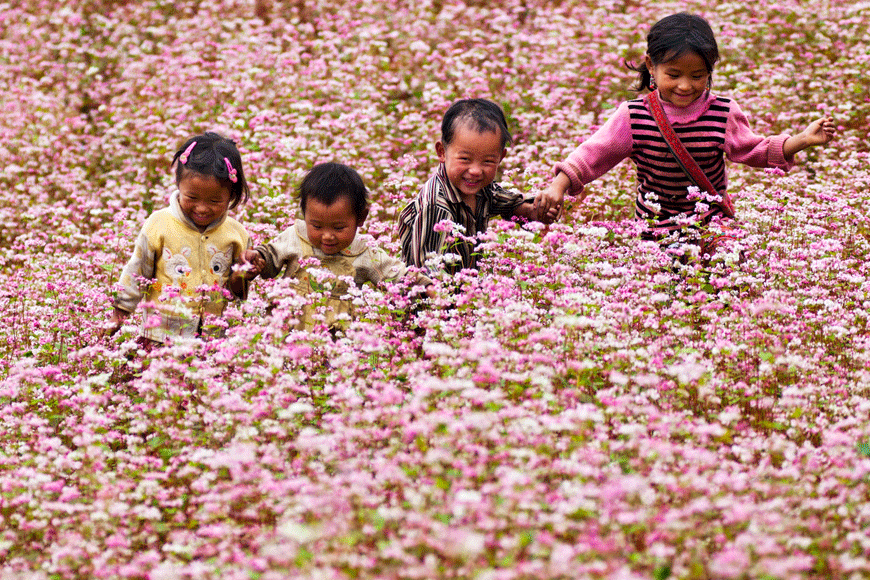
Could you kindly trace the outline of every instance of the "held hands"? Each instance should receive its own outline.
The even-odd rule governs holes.
[[[260,253],[255,250],[245,250],[241,256],[241,264],[249,267],[244,272],[244,274],[246,279],[250,280],[254,278],[262,272],[266,265],[265,260]]]
[[[542,206],[538,207],[536,211],[539,221],[547,225],[551,224],[558,220],[562,214],[563,206],[561,201],[558,201],[555,205],[551,205],[548,209],[544,210]],[[540,197],[544,194],[539,194],[536,198],[536,202]]]
[[[521,217],[529,221],[537,221],[549,225],[556,221],[560,215],[560,207],[552,207],[548,210],[543,212],[535,206],[540,195],[539,193],[534,200],[528,199],[521,205],[516,208],[514,215]]]
[[[547,189],[537,195],[534,201],[534,211],[538,220],[548,225],[554,223],[562,214],[564,194],[569,184],[563,183],[560,177],[564,177],[564,174],[559,174]]]
[[[232,272],[229,279],[229,287],[232,293],[238,297],[244,297],[247,293],[247,286],[246,282],[251,280],[261,273],[265,265],[265,261],[259,253],[253,250],[246,250],[240,256],[239,261],[234,264],[232,268]]]

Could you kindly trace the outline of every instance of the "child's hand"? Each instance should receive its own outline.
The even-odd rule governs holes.
[[[823,145],[832,141],[836,133],[836,128],[832,118],[821,118],[810,124],[803,132],[804,137],[808,146]]]
[[[783,154],[788,159],[798,152],[812,146],[823,145],[828,143],[835,137],[836,129],[832,118],[821,118],[813,122],[801,133],[788,138],[783,145]]]
[[[254,278],[262,272],[266,265],[265,260],[259,252],[255,250],[245,250],[241,256],[241,264],[251,266],[245,272],[245,277],[250,280]]]
[[[552,207],[543,215],[539,215],[538,220],[539,221],[547,225],[549,225],[557,221],[561,217],[563,209],[563,206],[558,206]]]
[[[548,189],[538,194],[534,201],[534,209],[536,220],[548,225],[554,223],[561,215],[564,191],[553,183]]]
[[[109,320],[107,324],[103,328],[103,335],[106,337],[110,337],[117,333],[123,324],[125,319],[130,315],[127,312],[114,308]]]

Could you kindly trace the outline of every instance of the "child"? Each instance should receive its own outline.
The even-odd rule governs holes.
[[[215,133],[208,132],[187,140],[173,157],[177,190],[171,195],[169,207],[153,213],[145,222],[136,240],[133,255],[122,272],[109,329],[113,334],[144,297],[148,303],[143,318],[143,337],[161,343],[170,337],[191,337],[203,334],[203,316],[220,315],[225,307],[224,288],[228,287],[234,296],[244,299],[247,292],[247,282],[244,275],[232,271],[232,265],[249,245],[249,236],[242,224],[227,216],[228,210],[247,200],[250,194],[243,172],[240,154],[233,142]]]
[[[244,252],[244,261],[252,266],[253,275],[259,274],[264,278],[275,278],[283,271],[283,277],[294,278],[293,287],[304,296],[312,292],[312,282],[305,268],[306,258],[317,258],[322,268],[329,270],[337,279],[327,299],[326,325],[333,328],[341,315],[351,315],[352,305],[347,297],[347,284],[340,277],[352,277],[357,286],[369,281],[376,284],[404,276],[408,270],[400,260],[390,257],[382,250],[371,247],[357,233],[368,215],[368,192],[359,174],[348,166],[337,163],[323,163],[313,167],[303,179],[298,190],[303,219],[297,219],[294,224],[269,243]],[[297,330],[310,330],[317,324],[311,306],[304,308]],[[418,275],[417,282],[427,286],[432,282],[427,278]]]
[[[502,109],[493,102],[482,99],[468,99],[455,102],[445,114],[441,124],[442,138],[435,145],[440,164],[436,174],[430,178],[413,201],[402,210],[399,220],[399,232],[403,258],[408,265],[423,267],[428,257],[433,254],[456,253],[460,259],[458,263],[443,265],[451,274],[463,268],[475,268],[477,259],[474,236],[487,230],[489,218],[496,215],[506,218],[516,216],[529,220],[538,220],[538,215],[533,208],[532,199],[526,199],[522,194],[505,190],[493,181],[499,166],[506,153],[506,145],[512,141]],[[448,232],[434,226],[445,220],[463,227],[462,237],[448,246]],[[549,218],[550,223],[557,216],[558,209],[554,207]]]
[[[673,128],[722,198],[699,217],[704,224],[717,215],[734,216],[726,193],[725,158],[754,167],[774,167],[786,170],[792,167],[794,155],[805,148],[828,143],[836,133],[832,120],[824,118],[815,121],[796,136],[780,135],[766,138],[753,133],[743,113],[734,100],[710,93],[713,68],[719,57],[716,39],[707,21],[698,16],[681,13],[669,16],[654,24],[648,35],[648,49],[643,63],[638,67],[627,65],[640,74],[637,89],[655,91]],[[649,95],[623,103],[599,130],[554,168],[555,178],[549,187],[536,201],[538,212],[560,208],[566,191],[583,197],[584,186],[605,173],[628,156],[636,163],[638,181],[635,216],[653,224],[644,239],[663,240],[670,232],[680,230],[680,215],[694,214],[696,207],[687,190],[692,183],[669,149],[651,113]]]

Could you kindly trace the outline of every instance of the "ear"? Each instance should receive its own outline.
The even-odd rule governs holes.
[[[438,157],[440,163],[446,162],[446,149],[441,140],[437,141],[435,146]]]
[[[499,161],[499,163],[503,160],[506,155],[507,150],[505,149],[507,148],[503,148]]]
[[[369,213],[369,207],[367,206],[364,210],[363,214],[362,216],[357,218],[356,224],[357,228],[361,227],[366,219]]]

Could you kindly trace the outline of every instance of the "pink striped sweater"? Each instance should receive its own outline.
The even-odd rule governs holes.
[[[695,202],[688,199],[687,189],[691,184],[669,150],[642,98],[622,103],[602,127],[570,154],[566,161],[555,164],[554,173],[563,172],[570,180],[569,195],[576,195],[582,192],[584,186],[605,173],[626,158],[631,158],[636,166],[638,182],[635,214],[637,218],[656,221],[655,229],[669,230],[674,228],[672,220],[676,215],[693,211]],[[793,158],[785,159],[782,147],[789,135],[766,137],[755,134],[750,127],[747,119],[735,101],[708,93],[684,109],[662,101],[669,120],[683,143],[719,191],[724,192],[727,186],[725,159],[755,167],[775,167],[787,170],[793,166]]]

